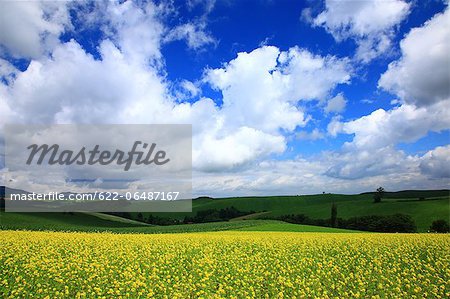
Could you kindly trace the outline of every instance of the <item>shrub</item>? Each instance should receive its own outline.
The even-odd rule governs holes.
[[[383,232],[396,233],[394,232],[403,233],[412,233],[417,231],[416,225],[411,216],[402,214],[396,214],[385,216],[375,215],[356,217],[354,217],[347,219],[336,218],[337,227],[347,229],[359,230],[364,231]],[[322,226],[328,227],[332,226],[332,219],[312,219],[307,216],[302,214],[296,215],[286,215],[278,217],[278,219],[287,222],[299,224]]]
[[[431,226],[429,230],[432,232],[441,233],[446,233],[450,232],[450,228],[449,224],[446,220],[440,219],[441,220],[437,220],[433,221]]]

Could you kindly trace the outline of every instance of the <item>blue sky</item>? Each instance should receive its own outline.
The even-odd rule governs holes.
[[[199,195],[244,195],[316,193],[326,189],[332,192],[351,193],[375,189],[379,184],[393,190],[408,188],[448,188],[450,175],[449,116],[449,15],[446,1],[267,1],[191,0],[168,2],[51,2],[1,3],[0,72],[2,83],[0,90],[0,127],[9,122],[35,123],[192,123],[194,128],[193,144],[194,192]]]

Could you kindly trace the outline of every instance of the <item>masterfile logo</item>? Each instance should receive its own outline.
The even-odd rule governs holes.
[[[191,210],[192,176],[192,125],[31,125],[7,125],[5,129],[5,160],[8,171],[6,174],[9,190],[17,190],[9,194],[6,209],[10,211],[71,211],[144,212],[182,212]]]
[[[148,165],[152,164],[157,165],[163,165],[169,162],[171,160],[166,157],[166,152],[162,150],[156,150],[156,143],[149,144],[141,141],[135,141],[130,151],[126,152],[118,149],[112,152],[107,150],[100,151],[100,145],[96,145],[90,150],[86,150],[86,147],[82,147],[79,151],[75,152],[72,150],[64,150],[60,151],[60,147],[57,143],[50,146],[47,144],[38,145],[34,143],[26,148],[30,150],[30,154],[25,164],[31,165],[34,161],[35,156],[37,156],[35,163],[41,166],[45,158],[48,154],[48,164],[53,165],[57,164],[62,165],[70,165],[74,164],[79,165],[83,165],[87,163],[89,165],[108,165],[115,162],[118,165],[124,165],[124,171],[128,171],[133,163],[133,162],[137,165]],[[137,150],[141,146],[146,152]]]

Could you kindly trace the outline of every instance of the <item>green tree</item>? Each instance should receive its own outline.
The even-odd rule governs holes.
[[[137,215],[137,220],[139,221],[143,221],[143,214],[139,212]]]
[[[381,202],[382,198],[383,198],[385,193],[385,189],[383,187],[379,187],[378,189],[377,187],[376,194],[375,192],[373,199],[374,197],[374,203],[378,203]]]
[[[337,227],[337,206],[333,201],[331,208],[331,226],[333,227]]]
[[[432,232],[441,233],[446,233],[450,232],[450,227],[448,222],[442,219],[441,220],[437,220],[433,221],[431,226],[429,230]]]

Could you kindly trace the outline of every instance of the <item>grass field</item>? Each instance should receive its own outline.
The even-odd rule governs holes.
[[[288,223],[280,221],[270,221],[270,222],[258,224],[254,226],[252,226],[236,229],[242,231],[268,231],[277,232],[275,231],[282,232],[316,232],[339,233],[354,233],[360,231],[331,228],[325,227],[306,225],[301,225]]]
[[[10,213],[0,212],[0,228],[4,230],[30,230],[63,231],[106,232],[125,233],[148,233],[152,234],[167,233],[203,232],[212,231],[237,230],[245,230],[256,231],[260,230],[273,231],[322,232],[349,232],[348,230],[344,230],[314,226],[291,224],[280,221],[272,220],[248,220],[194,224],[163,226],[151,226],[144,224],[139,225],[135,222],[129,222],[125,219],[114,216],[110,218],[109,215],[97,217],[91,214],[78,213],[74,213],[74,215],[54,213]]]
[[[418,234],[343,234],[268,232],[228,232],[185,234],[150,235],[96,233],[26,232],[10,231],[0,231],[1,242],[0,271],[0,298],[204,298],[450,298],[450,238],[446,235]]]
[[[80,213],[73,213],[75,215],[59,213],[18,213],[0,212],[0,226],[4,229],[17,229],[40,230],[78,230],[82,231],[101,230],[111,230],[115,228],[126,228],[142,226],[143,225],[129,222],[124,222],[111,219],[101,218],[95,215]]]
[[[338,209],[338,217],[343,218],[370,215],[391,215],[397,213],[411,215],[415,221],[419,232],[426,232],[434,220],[450,218],[450,196],[448,190],[432,190],[430,191],[403,191],[396,193],[387,193],[386,197],[380,204],[373,204],[373,194],[346,195],[328,194],[297,196],[251,197],[225,198],[220,199],[202,198],[193,200],[193,213],[152,213],[161,217],[168,217],[182,220],[186,216],[194,216],[197,211],[211,209],[221,209],[233,206],[242,211],[250,211],[259,212],[247,217],[239,217],[251,219],[261,219],[290,214],[304,214],[312,218],[321,219],[330,217],[331,203],[336,202]],[[419,201],[420,196],[430,200]]]
[[[0,212],[0,228],[7,229],[55,230],[104,231],[129,232],[146,232],[150,233],[219,230],[239,229],[247,227],[254,227],[262,222],[247,222],[291,214],[304,214],[312,218],[329,218],[331,205],[334,201],[338,208],[338,217],[345,218],[368,215],[388,215],[397,213],[410,214],[415,221],[419,232],[426,232],[434,220],[442,219],[449,220],[450,216],[450,198],[447,190],[433,190],[429,191],[404,191],[393,193],[388,193],[381,203],[375,205],[371,194],[349,195],[325,194],[298,196],[248,197],[214,199],[204,198],[193,200],[193,213],[152,213],[154,215],[182,220],[186,216],[194,216],[197,211],[212,209],[221,209],[233,206],[242,211],[254,211],[255,213],[233,219],[229,222],[180,226],[150,227],[138,222],[119,217],[96,213],[71,215],[56,213],[8,213]],[[298,226],[285,225],[282,227],[265,225],[261,230],[304,231]],[[427,200],[418,200],[422,196]],[[146,218],[149,213],[143,213]]]

